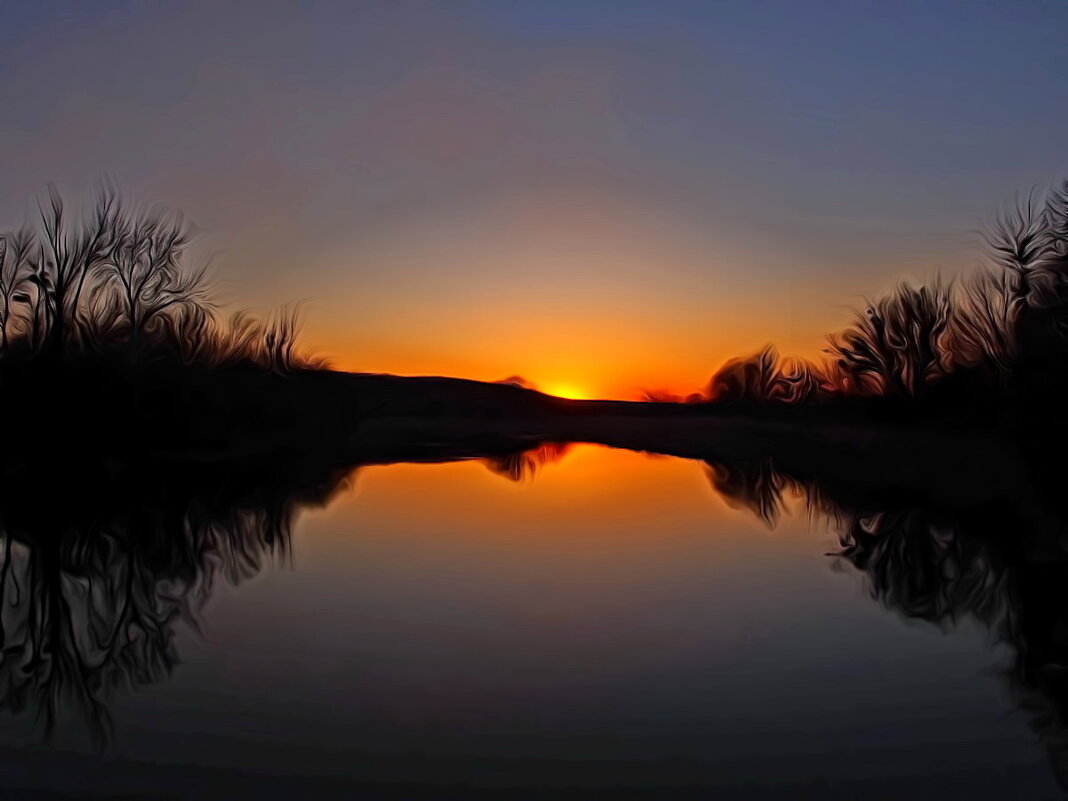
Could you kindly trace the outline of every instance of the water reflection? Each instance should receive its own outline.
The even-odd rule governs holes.
[[[8,466],[8,490],[0,503],[0,532],[3,554],[0,572],[0,705],[10,713],[32,713],[48,739],[61,716],[83,719],[97,745],[104,745],[112,731],[107,703],[116,693],[167,679],[180,660],[175,648],[176,624],[181,621],[197,630],[200,612],[220,578],[237,585],[288,554],[292,527],[300,509],[325,505],[360,465],[288,458],[255,462],[209,460],[199,463],[160,461],[148,464],[84,465],[76,481],[60,492],[38,480],[45,473],[40,465]],[[493,472],[515,481],[533,477],[542,465],[563,458],[570,445],[546,443],[530,448],[461,456],[480,459]],[[391,463],[389,455],[375,454],[374,463]],[[447,461],[435,448],[427,460]],[[419,457],[408,450],[396,460]]]
[[[784,497],[791,493],[801,496],[812,513],[829,518],[837,529],[842,547],[838,556],[865,576],[872,598],[900,615],[949,628],[970,616],[1012,649],[1013,661],[1007,677],[1012,690],[1047,748],[1053,769],[1062,785],[1068,788],[1068,536],[1068,524],[1058,473],[1053,466],[1010,447],[1026,474],[1016,486],[991,469],[988,482],[977,483],[952,470],[939,473],[934,481],[917,481],[903,486],[850,480],[818,456],[797,462],[797,473],[786,472],[769,459],[707,464],[711,483],[725,497],[773,526],[785,505]],[[909,463],[914,465],[926,455],[919,451]]]
[[[176,622],[197,626],[199,611],[221,577],[235,584],[259,572],[265,564],[286,554],[297,509],[325,503],[347,475],[341,468],[318,470],[299,464],[236,465],[213,463],[193,465],[161,462],[128,469],[118,466],[85,472],[60,492],[38,482],[39,471],[18,471],[0,507],[3,555],[0,571],[0,702],[9,712],[33,712],[49,736],[61,714],[81,715],[99,744],[110,730],[107,702],[116,692],[168,678],[179,658],[174,646]]]
[[[409,444],[396,458],[379,451],[372,459],[318,460],[293,457],[255,462],[158,462],[136,468],[104,464],[68,483],[58,504],[54,488],[27,478],[13,481],[0,506],[4,554],[0,577],[2,661],[0,665],[0,700],[8,711],[37,715],[46,733],[71,713],[83,717],[100,743],[109,733],[108,705],[118,692],[167,679],[176,665],[175,632],[180,621],[196,627],[200,610],[220,580],[238,583],[287,556],[294,520],[301,509],[326,504],[360,464],[419,459]],[[1065,523],[1056,474],[1033,471],[1036,460],[1012,444],[984,467],[985,483],[962,467],[975,456],[940,442],[938,470],[919,469],[918,462],[935,458],[915,451],[901,467],[888,460],[877,469],[882,481],[844,462],[842,453],[726,454],[721,447],[701,461],[720,495],[774,525],[794,494],[803,497],[812,512],[833,520],[842,541],[838,556],[864,575],[874,598],[897,613],[949,628],[968,616],[979,621],[1013,649],[1008,681],[1047,747],[1057,776],[1068,777],[1068,562],[1063,545]],[[494,453],[461,452],[456,457],[481,459],[493,472],[515,481],[568,453],[567,444],[541,443],[534,447],[502,444]],[[641,450],[699,458],[692,443],[682,448],[634,442]],[[436,447],[427,460],[446,461],[449,456]],[[945,469],[955,459],[961,460],[961,470]],[[864,448],[869,463],[877,451]]]

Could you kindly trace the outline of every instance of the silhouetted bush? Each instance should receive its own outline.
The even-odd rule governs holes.
[[[768,346],[753,356],[733,359],[716,373],[709,386],[709,397],[722,402],[749,401],[795,403],[806,402],[816,397],[821,383],[820,372],[808,362],[791,357],[781,358],[774,346]]]

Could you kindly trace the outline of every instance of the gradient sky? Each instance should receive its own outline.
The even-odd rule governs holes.
[[[1068,3],[492,2],[168,3],[140,2],[0,3],[0,154],[4,175],[0,223],[18,225],[48,180],[77,195],[106,173],[134,196],[182,207],[204,231],[197,247],[215,253],[223,294],[237,308],[306,300],[307,341],[344,368],[461,375],[490,380],[520,373],[544,389],[626,397],[640,387],[695,390],[724,359],[774,340],[786,352],[813,353],[862,295],[882,292],[897,279],[973,267],[977,256],[975,231],[1000,201],[1068,174]]]

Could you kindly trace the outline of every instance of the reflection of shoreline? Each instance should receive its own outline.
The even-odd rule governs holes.
[[[465,420],[421,421],[408,418],[384,419],[354,433],[349,440],[355,451],[364,455],[367,463],[387,463],[395,461],[444,461],[488,455],[498,458],[539,447],[543,441],[585,443],[694,460],[744,464],[772,460],[780,470],[803,477],[809,475],[822,482],[842,480],[855,483],[860,487],[911,487],[950,503],[962,503],[977,492],[983,498],[992,493],[1014,497],[1027,492],[1028,471],[1020,444],[991,430],[937,430],[907,426],[851,426],[829,423],[804,425],[739,418],[704,417],[651,419],[628,416],[609,416],[570,420],[479,423],[477,435]],[[539,438],[527,433],[531,430],[543,432]]]

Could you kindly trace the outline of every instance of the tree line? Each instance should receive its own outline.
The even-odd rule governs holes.
[[[120,352],[132,359],[171,357],[190,363],[223,364],[248,361],[274,369],[314,366],[315,362],[297,351],[298,311],[286,307],[261,320],[242,312],[222,321],[214,301],[208,263],[191,265],[186,251],[195,231],[186,217],[160,205],[136,205],[124,200],[110,184],[104,183],[84,214],[71,214],[55,186],[48,187],[47,197],[39,201],[36,222],[0,236],[0,359],[61,358],[88,352]]]

